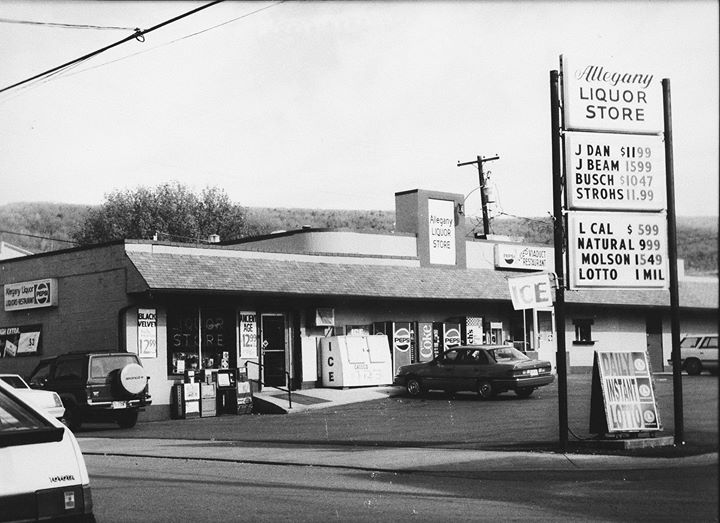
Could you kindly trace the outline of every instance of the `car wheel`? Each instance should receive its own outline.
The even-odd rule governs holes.
[[[515,392],[516,395],[521,398],[527,398],[531,396],[534,390],[533,388],[527,387],[528,388],[524,388],[516,389]]]
[[[127,412],[122,414],[117,420],[118,424],[121,428],[131,428],[135,426],[137,422],[138,416],[138,411]]]
[[[702,366],[700,360],[694,359],[687,359],[685,365],[685,369],[689,375],[699,375],[702,370]]]
[[[492,398],[495,394],[491,381],[483,380],[478,383],[477,388],[477,394],[481,400],[486,400]]]
[[[415,397],[422,395],[423,391],[423,387],[421,382],[418,378],[414,377],[409,377],[406,381],[406,389],[409,395]]]
[[[73,432],[77,432],[81,427],[82,423],[82,419],[81,415],[77,406],[73,405],[67,405],[65,413],[64,422],[69,429]]]

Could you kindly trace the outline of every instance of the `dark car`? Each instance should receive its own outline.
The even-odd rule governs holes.
[[[34,388],[55,391],[60,395],[66,410],[65,417],[68,426],[73,430],[78,430],[84,421],[108,421],[118,423],[120,427],[129,428],[136,424],[140,410],[151,403],[147,384],[148,378],[136,354],[117,352],[71,352],[42,360],[31,374],[30,385]]]
[[[512,346],[485,345],[481,346],[463,346],[450,349],[430,362],[417,363],[399,367],[393,384],[403,386],[411,396],[417,396],[428,390],[443,390],[448,392],[467,391],[476,391],[481,399],[487,399],[499,393],[512,390],[520,397],[529,397],[536,388],[552,383],[555,379],[551,372],[551,363],[543,360],[533,360]]]

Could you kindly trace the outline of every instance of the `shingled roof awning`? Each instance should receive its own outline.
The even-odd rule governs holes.
[[[482,269],[427,268],[408,263],[352,263],[339,258],[331,262],[325,257],[299,256],[264,256],[259,253],[230,253],[218,251],[216,255],[183,253],[138,251],[128,250],[127,256],[138,271],[148,290],[161,292],[192,292],[196,291],[274,295],[356,297],[397,299],[510,301],[507,278],[523,275],[516,272]],[[587,290],[566,292],[566,302],[574,304],[664,307],[669,306],[669,294],[666,290]],[[717,308],[717,285],[681,282],[681,307],[702,308]]]
[[[508,286],[504,274],[493,270],[461,270],[437,268],[422,268],[414,266],[329,263],[257,258],[200,256],[184,254],[154,254],[128,251],[128,256],[146,283],[149,290],[164,291],[216,291],[278,295],[325,295],[329,296],[455,300],[509,300]]]

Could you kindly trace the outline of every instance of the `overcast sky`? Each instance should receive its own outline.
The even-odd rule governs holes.
[[[552,211],[549,88],[549,70],[558,69],[560,53],[578,59],[597,58],[671,79],[677,215],[718,215],[718,5],[717,1],[535,2],[427,2],[225,2],[124,44],[45,81],[0,93],[0,204],[29,200],[99,205],[110,191],[177,180],[199,190],[208,185],[222,187],[233,201],[245,206],[393,210],[395,192],[418,188],[469,194],[479,184],[475,166],[457,167],[457,163],[499,154],[500,159],[486,164],[498,201],[492,215],[542,216]],[[0,89],[123,39],[136,28],[146,29],[197,7],[203,2],[2,2],[0,16]],[[85,29],[13,23],[6,20],[119,27],[124,29]],[[480,200],[477,190],[467,198],[468,214],[479,214]]]

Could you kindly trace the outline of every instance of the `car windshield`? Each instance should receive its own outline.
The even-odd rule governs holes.
[[[63,430],[55,427],[41,415],[27,405],[19,402],[0,386],[0,447],[16,445],[22,445],[47,441],[59,441],[62,437]]]
[[[14,375],[5,375],[0,377],[0,379],[14,388],[20,389],[25,388],[29,388],[28,386],[20,376]]]
[[[91,369],[91,378],[103,378],[108,376],[113,370],[121,369],[127,365],[133,363],[138,363],[133,355],[126,355],[98,356],[92,356]]]
[[[513,347],[500,347],[498,348],[490,349],[489,351],[495,360],[499,363],[507,362],[508,361],[529,360],[529,358],[523,353]]]

